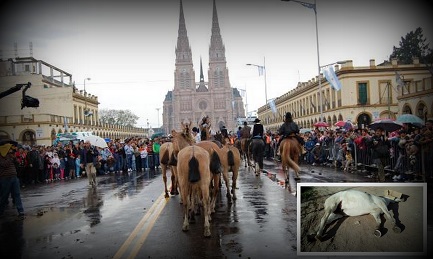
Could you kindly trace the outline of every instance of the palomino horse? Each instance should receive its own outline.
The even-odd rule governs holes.
[[[281,157],[282,169],[286,178],[285,181],[285,186],[289,188],[290,192],[289,170],[290,168],[294,169],[295,174],[294,180],[299,180],[299,174],[300,168],[298,164],[299,160],[299,153],[300,153],[298,141],[292,137],[288,137],[288,138],[283,139],[279,146],[280,150]]]
[[[397,226],[396,221],[389,213],[388,206],[391,202],[397,202],[401,201],[400,199],[394,200],[374,195],[357,190],[348,190],[335,193],[326,199],[324,205],[324,214],[320,221],[320,225],[315,237],[319,240],[322,240],[325,226],[334,221],[345,216],[359,216],[369,214],[373,216],[376,222],[376,228],[374,232],[374,236],[380,237],[382,234],[381,229],[381,214],[385,214],[388,220],[390,220],[393,224],[393,231],[397,233],[401,233],[401,229]]]
[[[260,171],[263,170],[263,161],[265,144],[262,138],[254,138],[251,140],[250,147],[251,151],[253,160],[254,160],[254,164],[255,172],[256,176],[259,176]]]
[[[204,236],[208,238],[211,234],[209,221],[210,221],[209,187],[211,179],[211,174],[209,169],[210,159],[207,151],[200,147],[196,146],[187,146],[178,152],[178,163],[177,167],[178,173],[178,181],[180,186],[184,209],[184,220],[182,228],[183,231],[189,231],[189,221],[190,215],[194,218],[193,211],[195,205],[199,203],[203,205],[204,223]]]
[[[175,195],[179,194],[177,186],[176,171],[177,160],[174,158],[173,149],[173,144],[170,142],[164,142],[160,147],[160,157],[161,157],[160,161],[162,172],[165,190],[165,198],[169,198],[169,195],[167,187],[167,169],[170,168],[171,174],[171,189],[170,193],[171,195]]]
[[[235,191],[237,187],[237,181],[241,159],[239,149],[230,144],[230,142],[227,138],[224,140],[225,144],[222,149],[223,153],[223,156],[221,160],[223,167],[223,178],[226,185],[227,192],[226,195],[228,202],[231,202],[231,199],[235,200],[237,199]],[[231,195],[230,192],[228,174],[229,170],[233,173],[232,178]]]
[[[217,196],[219,189],[221,173],[223,170],[221,162],[222,153],[220,149],[217,144],[211,141],[202,141],[194,145],[205,149],[208,153],[210,158],[210,164],[208,165],[210,169],[213,186],[209,185],[209,188],[213,188],[211,199],[211,211],[214,212],[216,201]],[[173,151],[175,155],[181,150],[186,147],[194,144],[194,140],[188,135],[184,133],[178,132],[172,130]],[[180,191],[182,192],[182,188]]]

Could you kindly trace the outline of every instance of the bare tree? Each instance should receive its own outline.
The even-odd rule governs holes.
[[[113,125],[126,126],[135,126],[139,117],[131,112],[130,110],[123,110],[105,109],[101,109],[99,112],[99,117],[102,123],[105,123]]]

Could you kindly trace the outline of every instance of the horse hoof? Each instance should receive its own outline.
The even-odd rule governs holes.
[[[374,234],[376,237],[381,237],[382,233],[381,234],[380,230],[376,230],[375,229]]]
[[[185,225],[182,227],[182,231],[187,232],[189,230],[189,226],[187,225]]]
[[[204,237],[210,237],[211,235],[210,228],[208,227],[206,227],[204,233]]]
[[[169,198],[169,194],[167,192],[165,195],[165,198]]]
[[[397,234],[401,233],[401,228],[397,226],[394,226],[393,229],[394,233],[398,233]]]
[[[295,177],[294,180],[298,181],[299,179],[300,181],[300,177]]]
[[[311,235],[307,235],[307,241],[311,243],[316,241],[317,240],[317,236],[313,235],[315,234],[309,234]]]

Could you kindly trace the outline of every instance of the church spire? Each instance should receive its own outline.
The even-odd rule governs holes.
[[[175,49],[176,57],[176,63],[192,63],[192,54],[191,49],[188,38],[187,33],[186,25],[184,16],[182,0],[180,0],[180,6],[179,23],[178,36],[176,50]]]
[[[200,57],[200,82],[204,82],[203,65],[202,67],[202,57]]]
[[[210,60],[215,61],[224,61],[225,63],[225,49],[224,45],[222,41],[218,19],[216,4],[215,0],[213,0],[213,11],[211,37],[211,41],[209,51]]]

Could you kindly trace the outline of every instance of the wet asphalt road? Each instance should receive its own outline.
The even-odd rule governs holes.
[[[98,186],[94,188],[89,187],[85,178],[27,187],[21,193],[27,216],[24,221],[15,220],[15,212],[10,205],[5,218],[0,219],[1,258],[280,258],[295,257],[297,248],[297,206],[296,198],[282,186],[284,177],[277,162],[265,161],[266,172],[256,177],[251,169],[241,168],[238,181],[237,200],[230,205],[225,196],[225,185],[217,202],[216,213],[212,215],[211,229],[212,237],[203,238],[203,221],[199,214],[196,224],[191,224],[188,232],[182,232],[183,209],[178,196],[172,196],[166,200],[163,196],[163,185],[161,172],[132,173],[125,175],[113,175],[98,176]],[[367,182],[372,180],[361,174],[351,174],[324,167],[304,166],[300,182]]]

